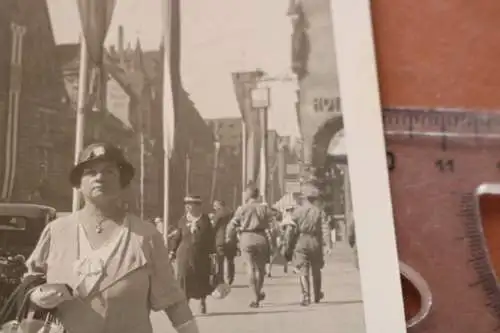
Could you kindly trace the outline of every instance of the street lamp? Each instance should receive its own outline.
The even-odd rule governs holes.
[[[258,112],[260,123],[261,136],[260,159],[260,187],[263,202],[267,202],[268,167],[267,135],[268,129],[268,111],[270,104],[270,87],[258,87],[251,90],[251,104],[253,109]]]

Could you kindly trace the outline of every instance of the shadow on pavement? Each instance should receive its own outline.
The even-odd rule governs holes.
[[[314,305],[314,306],[329,305],[342,305],[357,304],[361,304],[363,303],[362,300],[341,300],[337,301],[323,301]]]
[[[307,309],[311,309],[317,307],[333,305],[342,305],[359,304],[363,304],[362,300],[339,300],[337,301],[322,301],[319,303],[313,303],[308,306]],[[270,303],[264,304],[265,307],[286,306],[299,306],[300,301],[295,301],[297,302],[287,303]],[[305,307],[300,307],[304,310]]]
[[[231,289],[235,289],[248,288],[248,285],[231,285],[231,287],[230,285]]]
[[[296,310],[287,310],[265,311],[260,311],[238,312],[219,312],[209,313],[202,315],[201,314],[196,316],[201,318],[204,317],[213,317],[224,316],[245,315],[260,315],[269,314],[288,313],[299,312],[303,312],[309,308],[299,308]]]

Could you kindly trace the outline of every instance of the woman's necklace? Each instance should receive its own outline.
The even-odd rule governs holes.
[[[105,222],[104,218],[103,220],[98,221],[95,227],[95,230],[97,234],[101,234],[103,231],[103,223]]]
[[[124,218],[123,211],[116,215],[116,219],[113,217],[108,217],[108,215],[104,215],[100,213],[96,212],[91,212],[84,216],[85,220],[86,218],[89,222],[93,220],[98,222],[95,223],[95,231],[98,235],[99,234],[103,233],[105,225],[105,222],[109,220],[114,220],[118,221],[120,218],[120,220]]]

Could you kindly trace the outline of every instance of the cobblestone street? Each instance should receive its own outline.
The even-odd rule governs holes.
[[[325,298],[323,302],[306,307],[300,307],[298,303],[300,298],[299,285],[296,277],[293,273],[283,274],[283,266],[277,264],[273,268],[273,277],[266,279],[265,286],[266,298],[260,309],[250,309],[248,305],[250,298],[250,291],[246,286],[245,278],[241,262],[238,257],[236,279],[231,294],[224,300],[207,299],[208,314],[200,316],[197,302],[192,302],[192,308],[197,317],[201,332],[234,333],[281,332],[294,333],[315,332],[364,333],[363,308],[359,282],[359,275],[353,263],[353,257],[352,250],[343,243],[337,243],[323,271]],[[174,332],[165,315],[161,313],[154,313],[153,318],[155,333]]]

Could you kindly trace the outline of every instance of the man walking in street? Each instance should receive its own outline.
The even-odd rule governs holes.
[[[323,247],[326,246],[326,254],[330,254],[332,247],[332,243],[330,235],[330,227],[325,213],[321,206],[321,200],[319,196],[319,191],[315,188],[306,188],[305,198],[307,198],[303,204],[295,209],[292,215],[292,219],[297,226],[297,240],[294,251],[294,263],[299,276],[302,293],[301,305],[306,306],[311,303],[310,288],[310,276],[312,275],[313,288],[314,292],[314,302],[319,303],[324,297],[322,290],[322,280],[321,271],[325,263],[324,258]]]
[[[267,233],[272,217],[272,211],[268,206],[258,201],[259,195],[259,190],[252,186],[248,186],[245,192],[245,203],[237,209],[232,219],[228,225],[226,235],[226,240],[231,242],[238,228],[240,233],[240,248],[242,256],[245,262],[250,286],[254,293],[255,299],[250,303],[250,307],[255,308],[259,307],[261,301],[265,299],[265,295],[262,291],[265,275],[266,264],[269,257],[269,247]]]
[[[224,201],[220,200],[216,200],[213,204],[214,213],[213,218],[213,223],[215,234],[217,261],[217,276],[219,283],[223,283],[225,281],[224,270],[225,261],[227,264],[227,276],[229,286],[233,283],[235,275],[235,264],[234,260],[236,255],[236,236],[230,241],[226,243],[226,232],[227,226],[231,219],[233,214],[230,210],[226,208]]]

